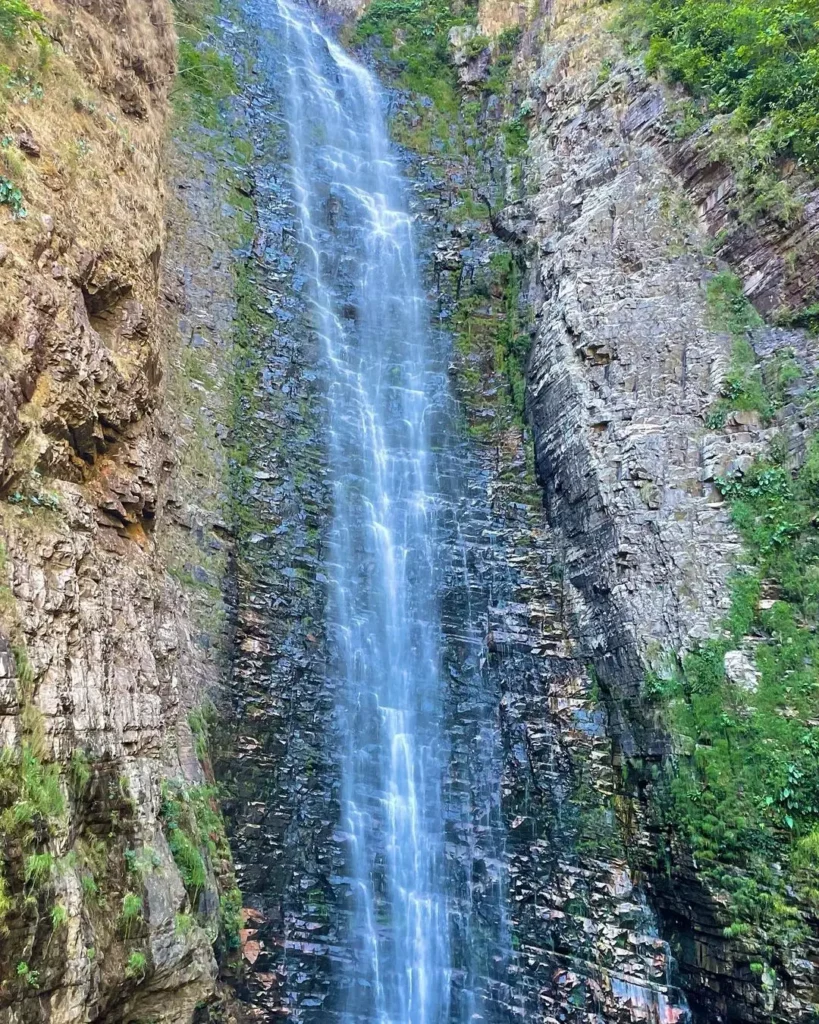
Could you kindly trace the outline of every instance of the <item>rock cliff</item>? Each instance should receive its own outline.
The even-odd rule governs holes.
[[[811,417],[786,411],[768,421],[759,412],[736,409],[714,419],[736,354],[736,339],[713,313],[713,283],[729,263],[758,309],[768,314],[810,302],[816,252],[816,190],[792,169],[791,184],[802,211],[791,224],[764,212],[752,222],[743,216],[734,176],[707,144],[721,124],[712,122],[684,143],[673,134],[674,93],[648,80],[640,66],[622,55],[606,7],[566,3],[552,10],[547,41],[533,52],[529,85],[534,117],[524,198],[507,208],[506,219],[527,249],[537,327],[527,371],[527,406],[533,427],[538,473],[565,568],[566,591],[582,650],[592,663],[607,710],[616,759],[625,772],[629,811],[620,818],[632,843],[663,851],[658,862],[632,850],[632,863],[653,864],[651,890],[679,960],[691,1006],[701,1020],[808,1020],[815,1011],[816,981],[812,939],[787,951],[772,984],[748,970],[754,947],[731,941],[723,894],[716,893],[686,851],[683,825],[652,813],[661,785],[651,764],[672,764],[680,751],[645,684],[646,675],[668,673],[669,663],[719,631],[732,600],[729,579],[747,559],[719,481],[744,472],[778,435],[797,464],[804,458],[815,424]],[[762,367],[787,353],[804,352],[797,377],[813,380],[815,343],[794,331],[758,326],[752,337]]]
[[[332,679],[328,680],[322,561],[330,512],[318,340],[310,329],[284,134],[271,87],[277,72],[261,6],[250,1],[228,19],[191,0],[122,0],[109,4],[44,1],[0,33],[0,323],[3,341],[0,384],[0,731],[0,1022],[263,1020],[278,1012],[328,1019],[345,920]],[[819,999],[816,915],[791,890],[776,911],[800,924],[787,941],[733,924],[725,891],[704,871],[666,794],[675,769],[688,753],[657,693],[691,652],[725,632],[733,573],[750,558],[724,489],[778,445],[789,467],[804,464],[815,427],[816,341],[790,325],[810,301],[819,265],[817,190],[794,164],[781,165],[797,214],[771,208],[743,216],[743,185],[717,146],[719,118],[683,140],[677,124],[681,94],[650,79],[618,41],[606,3],[459,3],[437,11],[441,45],[431,51],[413,20],[420,5],[373,4],[379,22],[355,35],[365,0],[320,2],[390,85],[394,136],[403,149],[434,322],[452,342],[449,372],[463,411],[461,534],[471,607],[444,595],[453,788],[489,812],[470,834],[453,836],[448,853],[459,913],[498,914],[497,892],[508,888],[508,949],[487,951],[481,980],[492,1012],[544,1021],[686,1021],[698,1021],[811,1022]],[[736,401],[737,343],[752,346],[741,373],[775,379],[778,401],[763,410]],[[757,635],[743,635],[721,661],[746,694],[758,687]],[[742,292],[777,328],[747,314],[738,330],[719,303],[742,304]],[[488,736],[497,746],[490,779],[476,770]],[[221,809],[222,796],[245,906],[243,914]],[[462,627],[468,617],[482,637],[470,647]],[[772,605],[780,591],[769,582],[759,601]],[[463,665],[482,683],[470,690]]]
[[[1,226],[2,440],[1,461],[3,560],[0,710],[2,714],[0,912],[0,1020],[186,1020],[214,998],[217,969],[213,946],[224,940],[220,895],[230,891],[232,869],[206,771],[204,728],[196,710],[217,672],[183,586],[169,572],[162,548],[170,526],[169,502],[185,503],[166,400],[172,290],[163,284],[162,263],[166,244],[164,155],[170,92],[176,69],[176,39],[169,4],[122,1],[114,4],[43,4],[37,13],[20,4],[20,20],[3,33],[3,182],[6,187]]]

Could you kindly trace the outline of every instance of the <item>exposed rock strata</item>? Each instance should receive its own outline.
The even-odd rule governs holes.
[[[163,552],[169,496],[181,498],[164,406],[167,345],[161,267],[165,240],[162,155],[176,47],[169,4],[122,1],[116,4],[45,5],[45,33],[52,40],[50,62],[38,65],[36,47],[24,37],[10,55],[21,67],[21,85],[4,113],[6,125],[23,131],[16,170],[29,216],[15,221],[3,206],[0,316],[3,334],[0,472],[4,553],[0,719],[3,745],[17,752],[3,768],[6,801],[22,746],[62,771],[60,785],[65,807],[30,840],[10,839],[3,852],[2,873],[11,900],[0,955],[0,1021],[142,1020],[185,1022],[214,998],[217,967],[211,943],[219,927],[217,875],[228,885],[233,872],[229,862],[211,863],[196,925],[180,930],[177,916],[192,909],[161,820],[161,780],[172,777],[189,786],[206,781],[187,718],[215,678],[214,664],[181,586],[169,575]],[[53,864],[36,885],[22,862],[35,851]],[[124,901],[129,893],[134,913],[127,918]],[[67,912],[64,925],[53,908]]]
[[[651,703],[640,696],[645,667],[661,670],[666,653],[684,651],[714,631],[728,603],[727,578],[741,559],[740,545],[714,481],[717,477],[749,464],[771,438],[755,413],[730,414],[724,430],[706,429],[707,413],[718,397],[730,357],[732,338],[714,331],[707,311],[706,284],[721,267],[713,252],[731,261],[745,279],[747,292],[764,311],[810,299],[816,246],[814,194],[807,194],[802,220],[788,227],[767,219],[754,229],[738,222],[728,235],[720,229],[735,221],[733,180],[727,168],[703,157],[699,137],[684,145],[674,141],[667,126],[665,94],[621,56],[605,28],[605,9],[567,3],[557,8],[547,44],[536,57],[530,88],[536,111],[525,201],[507,211],[505,221],[528,245],[533,275],[531,295],[539,321],[529,365],[528,409],[534,428],[538,470],[557,544],[563,549],[570,602],[583,654],[592,660],[606,701],[619,756],[639,765],[666,757],[671,750]],[[817,982],[810,955],[795,951],[783,969],[775,994],[760,991],[743,956],[723,934],[723,916],[684,852],[671,845],[672,878],[654,877],[653,893],[675,943],[694,1008],[703,1020],[810,1020]],[[632,805],[639,819],[627,821],[635,847],[657,843],[641,816],[651,777],[644,774]],[[769,329],[754,339],[760,354],[767,358],[781,345],[805,346],[796,334]],[[798,453],[809,425],[803,422],[790,429],[791,448]]]

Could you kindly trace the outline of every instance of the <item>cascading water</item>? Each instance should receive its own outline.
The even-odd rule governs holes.
[[[348,950],[334,1003],[346,1017],[398,1024],[435,1024],[475,1013],[471,959],[478,944],[470,933],[471,912],[459,908],[445,851],[447,831],[468,832],[469,826],[452,829],[452,800],[441,646],[441,591],[454,545],[446,490],[456,441],[450,428],[445,359],[428,327],[429,311],[421,288],[401,173],[387,141],[381,94],[372,76],[323,33],[305,10],[277,0],[278,29],[286,66],[282,76],[292,155],[292,172],[311,284],[310,297],[328,368],[328,454],[334,501],[327,574],[330,580],[328,621],[334,660],[331,671],[341,679],[342,830],[348,853]]]

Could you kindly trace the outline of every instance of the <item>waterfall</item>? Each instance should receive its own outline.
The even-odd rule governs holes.
[[[454,457],[445,356],[429,328],[429,311],[421,286],[404,184],[386,132],[383,96],[373,76],[323,33],[306,9],[277,0],[283,66],[281,74],[292,156],[292,173],[308,270],[314,329],[319,333],[327,368],[328,462],[334,505],[327,563],[331,672],[340,682],[339,728],[342,789],[342,831],[348,859],[347,948],[335,1002],[344,1018],[373,1020],[387,1024],[433,1024],[474,1014],[468,961],[473,949],[469,913],[458,911],[446,854],[449,758],[441,633],[441,594],[454,546],[445,490],[452,473],[441,468]],[[457,921],[457,957],[453,953],[452,922]]]

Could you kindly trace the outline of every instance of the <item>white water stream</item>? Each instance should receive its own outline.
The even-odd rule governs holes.
[[[440,574],[446,550],[438,540],[436,462],[432,439],[437,406],[446,392],[444,368],[433,364],[426,301],[422,291],[401,174],[388,142],[381,91],[369,72],[346,55],[303,10],[278,0],[286,56],[286,112],[291,140],[294,183],[312,283],[313,321],[329,363],[329,465],[335,501],[329,556],[330,595],[329,620],[344,697],[342,712],[342,829],[348,837],[352,896],[348,939],[353,951],[352,977],[344,979],[346,1014],[387,1024],[437,1024],[450,1018],[451,961],[444,852],[443,786],[448,764],[440,663]]]

